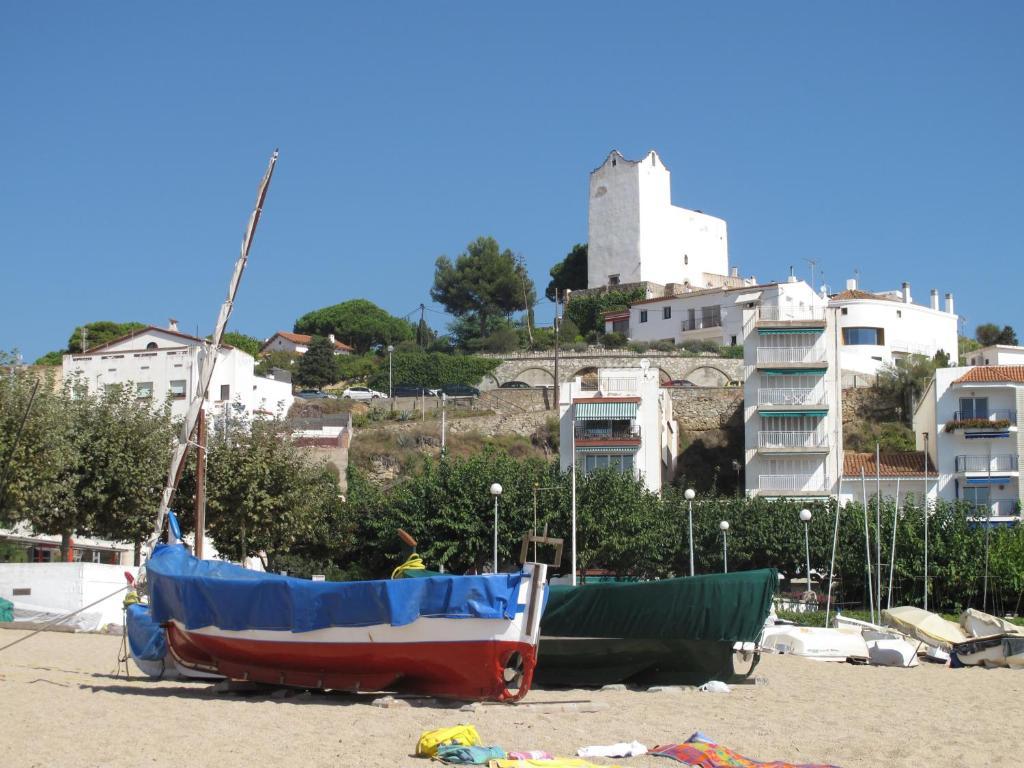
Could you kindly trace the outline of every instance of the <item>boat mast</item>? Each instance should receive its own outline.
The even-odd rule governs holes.
[[[195,431],[198,419],[211,382],[221,341],[226,328],[251,246],[278,156],[278,151],[274,150],[259,187],[255,206],[251,214],[238,259],[235,264],[226,299],[221,307],[212,339],[206,346],[200,364],[199,383],[193,395],[172,459],[155,521],[154,530],[148,545],[150,552],[160,537],[166,516],[187,452],[190,440]]]

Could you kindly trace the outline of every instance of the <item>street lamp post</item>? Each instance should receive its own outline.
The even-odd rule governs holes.
[[[806,571],[805,571],[807,586],[807,592],[811,593],[811,583],[809,559],[809,523],[812,518],[812,513],[806,508],[800,511],[799,515],[800,519],[805,525],[805,543]],[[805,593],[805,600],[809,597]]]
[[[498,573],[498,499],[503,491],[502,485],[496,482],[491,484],[489,491],[494,497],[494,517],[493,550],[493,573]]]
[[[727,536],[730,525],[728,521],[724,520],[720,522],[720,527],[723,537],[723,559],[724,573],[728,573],[727,548]]]
[[[694,558],[693,535],[692,501],[695,496],[695,492],[691,487],[684,491],[684,496],[688,503],[688,527],[689,549],[689,575],[694,577]]]
[[[389,362],[389,399],[393,399],[393,379],[392,374],[393,370],[392,361],[392,355],[394,351],[394,347],[392,345],[388,345],[387,349]]]

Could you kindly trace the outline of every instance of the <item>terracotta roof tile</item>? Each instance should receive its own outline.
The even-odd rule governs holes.
[[[886,295],[881,295],[857,289],[848,289],[832,296],[831,299],[840,301],[858,299],[893,301],[898,301],[895,297]]]
[[[282,331],[278,331],[274,335],[296,344],[303,344],[307,345],[312,341],[312,336],[308,335]],[[352,351],[352,347],[339,341],[334,342],[335,349],[348,351]]]
[[[906,477],[923,477],[924,455],[923,450],[914,452],[880,453],[880,476],[885,478]],[[875,454],[844,451],[844,477],[860,477],[862,469],[865,476],[869,478],[876,477]],[[929,475],[935,476],[937,471],[929,457],[928,464]]]
[[[978,366],[973,368],[953,382],[954,384],[971,383],[1024,383],[1024,365],[1000,365],[996,366]]]

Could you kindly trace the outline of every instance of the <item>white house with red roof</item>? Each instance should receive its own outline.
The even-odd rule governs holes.
[[[134,387],[138,399],[151,399],[155,405],[170,397],[172,417],[183,417],[199,383],[200,364],[208,352],[208,341],[178,331],[176,323],[172,322],[169,328],[148,326],[81,353],[66,354],[63,358],[63,376],[75,392],[95,393],[108,386],[125,385]],[[222,343],[204,406],[210,416],[218,414],[229,404],[235,404],[246,414],[259,416],[285,414],[293,401],[290,383],[254,375],[255,360],[250,354]]]
[[[918,451],[880,453],[877,458],[875,453],[844,452],[844,466],[839,488],[839,504],[844,505],[852,501],[860,503],[867,499],[870,507],[872,499],[880,494],[883,499],[899,499],[901,504],[910,496],[918,505],[926,493],[930,503],[936,500],[939,481],[937,468],[930,459],[926,462],[924,450]]]
[[[309,345],[313,336],[283,331],[279,331],[264,342],[260,350],[260,356],[276,351],[281,351],[293,354],[304,355],[308,350]],[[334,347],[334,355],[347,355],[353,353],[353,347],[337,340],[333,334],[328,334],[327,339]]]
[[[998,365],[994,366],[972,366],[938,369],[915,411],[913,423],[918,448],[927,451],[938,472],[938,497],[950,501],[963,501],[974,505],[980,514],[994,523],[1006,524],[1020,521],[1022,490],[1019,475],[1019,458],[1024,448],[1024,438],[1018,428],[1018,416],[1024,406],[1024,365]]]

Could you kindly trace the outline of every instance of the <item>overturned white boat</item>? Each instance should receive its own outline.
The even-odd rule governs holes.
[[[869,649],[859,629],[851,627],[830,628],[789,625],[776,625],[765,629],[760,644],[763,649],[820,661],[836,661],[841,662],[849,660],[867,662],[870,658]]]

